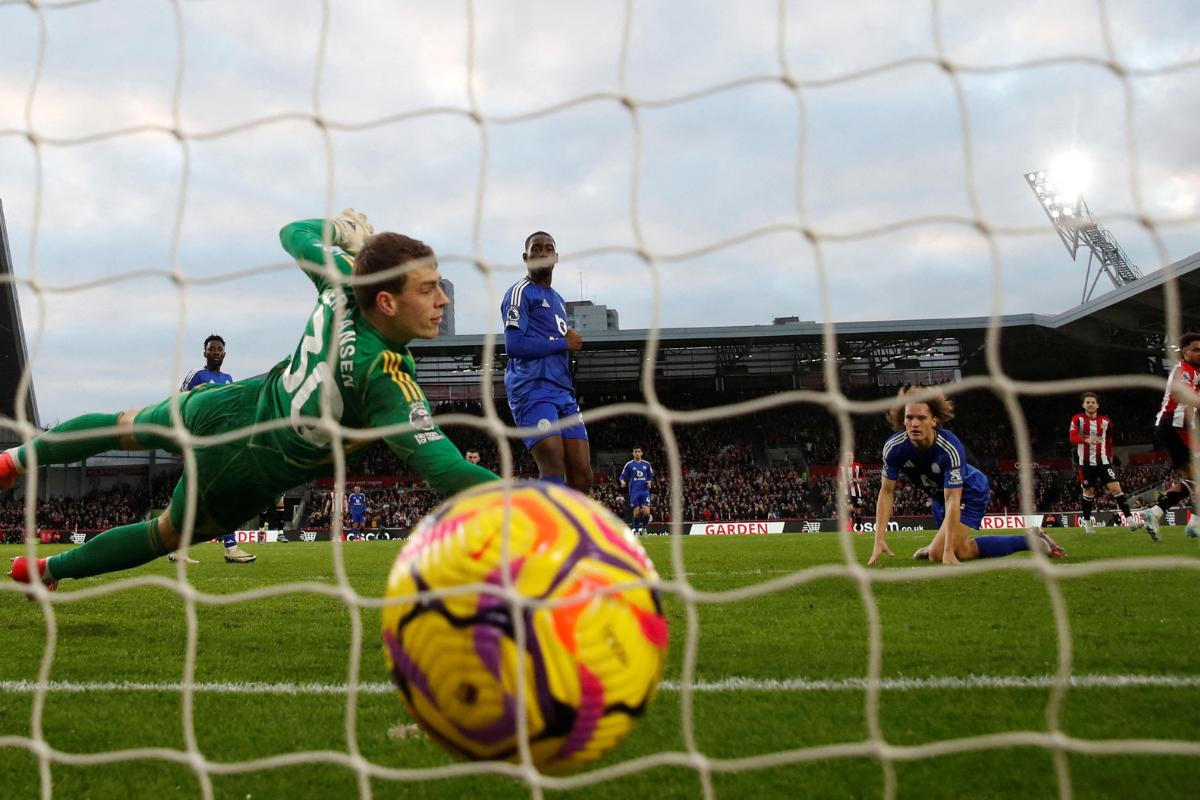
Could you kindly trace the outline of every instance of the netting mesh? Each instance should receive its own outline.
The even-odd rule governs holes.
[[[837,419],[843,464],[848,462],[859,443],[854,442],[853,416],[883,412],[889,401],[856,402],[842,392],[836,358],[825,359],[823,391],[798,390],[706,410],[682,411],[665,407],[656,392],[655,371],[664,300],[670,296],[663,269],[784,233],[812,252],[825,353],[838,352],[827,250],[837,243],[872,241],[901,231],[954,226],[982,242],[990,254],[992,305],[986,352],[988,376],[967,378],[945,388],[951,396],[978,389],[994,392],[1008,412],[1020,463],[1033,461],[1020,398],[1092,389],[1143,388],[1162,391],[1163,380],[1145,374],[1033,383],[1011,379],[1001,363],[999,318],[1007,289],[998,238],[1043,233],[1043,225],[1003,226],[990,223],[976,182],[980,159],[964,79],[1068,65],[1086,66],[1120,85],[1125,99],[1114,124],[1123,127],[1133,211],[1109,216],[1139,226],[1154,244],[1159,267],[1170,269],[1163,229],[1198,221],[1195,213],[1166,218],[1153,214],[1143,196],[1135,93],[1137,82],[1172,77],[1200,68],[1200,58],[1180,58],[1154,68],[1133,68],[1117,54],[1108,1],[1091,3],[1101,43],[1099,53],[1056,56],[985,66],[952,57],[942,35],[946,6],[934,0],[923,9],[933,45],[914,55],[814,80],[793,64],[787,35],[797,9],[785,1],[776,5],[775,69],[669,96],[642,96],[628,88],[636,4],[631,0],[611,7],[621,18],[616,90],[592,92],[522,113],[488,113],[478,101],[479,10],[475,2],[464,2],[466,70],[460,77],[468,102],[459,106],[434,106],[345,122],[327,114],[329,30],[343,3],[319,3],[319,36],[312,62],[308,109],[257,115],[223,128],[193,129],[182,122],[181,101],[189,73],[189,3],[172,2],[174,69],[169,119],[68,138],[46,135],[34,124],[51,18],[92,2],[7,2],[0,9],[26,6],[36,20],[37,48],[22,97],[24,123],[0,130],[0,140],[27,139],[33,159],[33,201],[28,254],[13,281],[35,299],[31,361],[37,363],[45,336],[46,306],[62,295],[148,276],[168,279],[175,286],[178,315],[186,319],[191,292],[251,274],[294,269],[290,264],[244,265],[210,278],[187,275],[179,256],[192,182],[193,151],[199,144],[251,136],[295,122],[320,136],[324,153],[324,210],[332,217],[339,174],[334,135],[385,129],[399,122],[452,116],[475,126],[478,167],[474,188],[473,253],[441,253],[441,262],[473,264],[488,285],[488,308],[496,308],[506,267],[485,258],[483,242],[489,187],[490,142],[498,129],[549,119],[593,103],[624,109],[629,128],[628,222],[633,243],[592,248],[578,257],[621,254],[641,261],[648,275],[652,300],[642,379],[646,401],[585,409],[589,423],[638,414],[655,424],[666,451],[674,534],[679,534],[684,483],[675,426],[800,404],[821,406]],[[210,762],[199,747],[194,715],[198,606],[237,603],[291,593],[312,593],[338,599],[351,609],[378,608],[385,601],[357,593],[348,580],[339,534],[342,515],[333,515],[335,583],[293,583],[222,596],[198,591],[188,583],[183,562],[174,580],[151,577],[115,580],[71,593],[38,594],[48,637],[35,687],[28,737],[0,736],[0,747],[25,748],[38,758],[43,798],[56,796],[50,767],[158,759],[194,769],[205,798],[214,796],[212,777],[310,763],[338,765],[357,772],[361,797],[372,796],[370,780],[423,781],[482,772],[507,775],[525,781],[535,798],[548,788],[578,788],[667,764],[696,770],[705,797],[713,797],[713,774],[848,757],[876,759],[883,769],[885,798],[897,795],[896,763],[961,753],[1027,746],[1053,752],[1059,796],[1073,797],[1067,754],[1139,754],[1200,756],[1200,742],[1163,740],[1086,740],[1063,733],[1064,694],[1072,683],[1072,635],[1060,583],[1064,578],[1127,570],[1200,570],[1200,561],[1177,558],[1135,558],[1056,565],[1043,558],[977,561],[956,570],[867,570],[855,557],[849,537],[841,536],[844,563],[805,569],[731,591],[700,591],[689,581],[681,536],[671,539],[671,574],[660,586],[685,606],[685,642],[679,683],[683,752],[661,752],[566,778],[544,777],[526,765],[460,764],[428,769],[393,769],[371,762],[359,752],[357,714],[364,633],[359,613],[352,613],[345,710],[346,752],[299,752],[239,762]],[[889,744],[881,727],[882,634],[876,584],[961,580],[965,576],[1000,570],[1024,570],[1039,576],[1051,603],[1057,635],[1057,664],[1045,713],[1046,730],[1010,732],[908,746]],[[868,622],[869,650],[865,681],[868,738],[860,741],[731,759],[708,757],[699,746],[693,720],[699,647],[698,606],[746,600],[828,578],[850,579],[857,588]],[[966,209],[957,215],[925,214],[882,224],[819,226],[809,216],[805,175],[814,168],[808,145],[810,95],[914,68],[933,67],[952,90],[961,134]],[[644,116],[651,111],[682,107],[755,86],[783,88],[796,102],[795,159],[789,166],[796,199],[793,218],[746,228],[735,235],[670,251],[651,248],[643,226]],[[188,638],[181,683],[184,746],[80,754],[56,750],[46,739],[43,721],[58,638],[56,608],[140,586],[155,586],[176,593],[184,602]],[[166,264],[69,284],[53,284],[39,272],[39,254],[44,236],[44,162],[51,151],[148,134],[166,134],[182,157]],[[484,418],[450,414],[437,422],[479,428],[496,439],[504,474],[513,474],[512,429],[505,427],[488,390],[483,392]],[[195,445],[244,438],[247,429],[204,440],[188,434],[177,415],[171,434],[183,448],[185,471],[195,471]],[[333,439],[337,470],[335,496],[344,496],[346,465],[339,443],[353,435],[328,414],[312,423],[325,428]],[[1172,342],[1182,333],[1178,286],[1168,279],[1163,334]],[[30,465],[25,527],[33,531],[38,472]],[[4,423],[26,441],[36,433],[20,404],[17,419]],[[1020,472],[1021,509],[1035,510],[1029,469]],[[185,331],[181,321],[172,368],[176,383],[184,368]],[[484,375],[495,360],[495,334],[489,332],[483,354]],[[848,520],[844,486],[837,498],[842,525]],[[32,376],[27,369],[16,396],[26,396]],[[502,595],[515,605],[525,602],[508,586]],[[188,527],[194,522],[195,497],[189,496]],[[515,614],[518,642],[524,635],[521,615]]]

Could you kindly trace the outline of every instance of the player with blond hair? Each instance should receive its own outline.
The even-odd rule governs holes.
[[[902,389],[898,396],[899,404],[888,412],[887,417],[896,433],[884,443],[880,492],[877,499],[874,548],[867,565],[875,565],[883,554],[894,556],[886,541],[886,533],[893,509],[896,481],[902,477],[924,490],[930,498],[937,532],[932,542],[915,553],[913,557],[949,564],[980,558],[999,557],[1030,549],[1030,541],[1025,535],[971,536],[980,527],[990,499],[990,485],[986,475],[970,464],[962,443],[945,425],[954,418],[954,404],[938,389]],[[1031,539],[1048,557],[1061,558],[1067,554],[1040,528],[1034,528]]]

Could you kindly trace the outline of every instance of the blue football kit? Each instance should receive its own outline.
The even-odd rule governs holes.
[[[231,375],[217,370],[215,371],[205,368],[194,370],[186,376],[179,391],[184,392],[189,391],[197,386],[207,384],[214,384],[221,385],[233,383],[233,379]]]
[[[360,492],[350,493],[348,500],[348,506],[352,521],[356,523],[362,523],[365,519],[366,508],[367,502],[365,494]]]
[[[649,483],[654,479],[653,470],[649,462],[643,459],[639,461],[631,460],[627,462],[621,473],[620,480],[627,484],[629,495],[629,504],[631,508],[641,507],[650,505]]]
[[[892,480],[897,480],[901,475],[927,493],[932,502],[932,509],[936,524],[940,528],[945,516],[945,490],[962,488],[961,519],[968,528],[979,529],[990,500],[990,487],[987,476],[969,463],[962,443],[953,432],[938,427],[933,445],[922,449],[913,444],[905,432],[900,432],[887,439],[883,449],[883,475]]]
[[[180,392],[187,392],[199,386],[211,384],[221,385],[234,383],[231,375],[217,370],[210,370],[205,367],[191,372],[186,376],[180,388]],[[220,538],[226,550],[237,546],[236,534],[230,533]]]
[[[525,277],[507,290],[501,305],[507,360],[505,371],[505,389],[516,427],[536,428],[537,432],[523,439],[528,449],[543,439],[558,435],[565,439],[588,439],[575,395],[566,336],[568,330],[564,299],[550,287],[543,287]],[[569,420],[559,432],[549,429],[560,420]]]

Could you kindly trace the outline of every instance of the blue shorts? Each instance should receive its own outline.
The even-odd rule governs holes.
[[[571,395],[564,394],[557,397],[538,399],[521,402],[510,402],[510,409],[513,415],[515,424],[519,428],[538,428],[537,434],[523,438],[525,446],[530,450],[539,441],[554,436],[560,436],[564,439],[575,439],[588,440],[588,435],[577,403]],[[572,418],[570,424],[557,431],[549,430],[553,423]]]
[[[360,524],[365,522],[365,511],[357,514],[352,511],[350,515],[351,521],[353,523]]]
[[[629,496],[629,504],[631,508],[642,507],[650,507],[650,495],[648,491],[643,492],[633,493]]]
[[[990,490],[982,495],[963,496],[960,519],[964,525],[974,530],[979,530],[990,501]],[[936,527],[940,529],[945,516],[944,505],[933,500],[931,504]]]

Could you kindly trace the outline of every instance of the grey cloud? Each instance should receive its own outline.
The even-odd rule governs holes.
[[[825,234],[860,234],[853,242],[822,241],[835,320],[988,313],[993,264],[985,239],[972,229],[939,223],[868,237],[869,229],[930,214],[968,214],[962,134],[951,81],[935,66],[911,66],[800,93],[806,117],[798,118],[797,95],[778,81],[741,87],[665,108],[638,107],[641,154],[636,215],[664,285],[662,324],[676,326],[764,323],[783,313],[819,320],[817,264],[810,244],[795,231],[773,232],[679,261],[667,259],[773,224],[796,224],[796,146],[802,135],[804,219]],[[634,120],[620,103],[602,99],[513,123],[477,124],[463,114],[427,115],[353,131],[330,130],[334,184],[329,185],[326,140],[310,120],[279,122],[186,145],[192,160],[177,259],[185,276],[204,278],[283,262],[275,233],[285,222],[351,206],[365,210],[379,228],[399,229],[432,243],[457,290],[459,332],[498,331],[498,295],[522,274],[519,243],[534,227],[553,229],[565,254],[555,284],[568,298],[578,296],[581,271],[588,297],[620,310],[625,328],[649,324],[653,297],[647,265],[630,253],[584,256],[593,249],[633,247]],[[1122,84],[1103,68],[1073,64],[984,75],[957,73],[968,103],[978,196],[987,223],[1030,233],[993,238],[1002,258],[1004,311],[1061,311],[1077,302],[1083,267],[1070,263],[1021,178],[1072,142],[1092,151],[1102,169],[1087,199],[1145,269],[1159,266],[1153,239],[1133,221]],[[106,278],[139,267],[168,268],[185,149],[167,134],[141,134],[87,145],[41,148],[46,183],[36,259],[40,279],[59,284]],[[33,109],[40,134],[71,137],[134,124],[169,124],[177,57],[171,7],[147,0],[133,0],[118,15],[107,3],[44,11],[50,50]],[[312,113],[320,6],[275,1],[182,3],[187,50],[180,113],[186,131],[203,134],[275,113]],[[164,279],[146,279],[73,295],[53,295],[34,379],[47,418],[157,399],[173,368],[179,331],[177,291]],[[433,106],[468,108],[467,29],[462,6],[333,2],[319,101],[323,114],[354,125]],[[483,114],[509,118],[589,93],[617,91],[624,2],[476,4],[476,95]],[[626,87],[634,98],[657,101],[743,77],[779,71],[777,2],[634,3]],[[786,59],[797,80],[828,79],[909,57],[934,55],[931,4],[789,2],[786,7]],[[311,287],[297,271],[285,269],[211,287],[189,286],[180,367],[191,369],[203,335],[218,329],[230,342],[229,366],[235,376],[254,374],[292,350],[312,300]],[[946,55],[963,65],[1001,64],[1053,55],[1102,55],[1097,29],[1077,23],[1094,1],[1054,4],[939,3]],[[1191,128],[1200,106],[1200,69],[1133,79],[1140,187],[1147,212],[1156,217],[1196,215],[1200,181]],[[1188,2],[1108,3],[1116,53],[1134,67],[1155,67],[1196,56],[1200,25]],[[0,6],[0,130],[23,129],[36,29],[28,6]],[[0,180],[19,274],[28,276],[33,199],[33,148],[22,136],[0,134]],[[1158,228],[1173,258],[1194,252],[1198,225]],[[477,232],[476,196],[486,134],[487,190]],[[469,262],[478,255],[494,267],[490,283]],[[25,291],[21,302],[32,331],[36,306]],[[118,385],[105,378],[115,369],[129,378]]]

